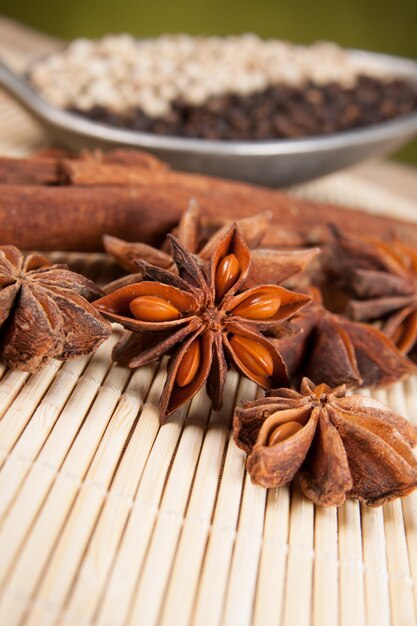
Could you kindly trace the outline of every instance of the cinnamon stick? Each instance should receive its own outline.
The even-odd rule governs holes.
[[[203,214],[233,219],[250,215],[259,211],[270,210],[273,216],[273,225],[267,235],[265,246],[296,246],[322,243],[329,236],[328,223],[335,223],[351,233],[382,237],[394,231],[401,240],[417,247],[417,225],[394,219],[333,205],[308,202],[278,191],[238,182],[173,171],[160,161],[147,153],[119,150],[107,154],[83,153],[80,158],[56,157],[54,169],[49,162],[53,157],[15,161],[15,171],[26,172],[24,179],[32,184],[0,184],[0,203],[1,243],[17,245],[25,249],[96,251],[102,249],[102,235],[106,233],[132,241],[141,241],[155,245],[162,241],[167,231],[174,226],[192,197],[198,201]],[[3,167],[3,181],[10,179],[13,167]],[[44,171],[32,162],[36,161],[48,161]],[[40,184],[43,175],[46,182]]]
[[[53,184],[58,182],[58,163],[56,158],[45,158],[27,159],[0,158],[0,181],[10,183]]]
[[[143,174],[143,170],[148,171],[167,171],[169,166],[152,155],[143,151],[123,150],[115,150],[107,153],[84,151],[77,155],[72,155],[63,150],[55,149],[47,149],[39,152],[32,157],[19,159],[7,157],[0,157],[0,183],[12,184],[16,183],[27,184],[69,184],[84,185],[111,184],[120,185],[135,184]]]

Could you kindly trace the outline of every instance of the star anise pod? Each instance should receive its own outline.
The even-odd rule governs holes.
[[[319,253],[319,248],[292,250],[278,250],[259,247],[271,224],[271,214],[267,211],[235,221],[248,248],[252,249],[251,264],[245,286],[248,287],[263,282],[272,282],[278,284],[304,269]],[[192,201],[184,212],[176,229],[172,232],[186,249],[197,256],[199,263],[203,266],[207,265],[217,245],[231,228],[232,220],[203,216],[196,202]],[[165,245],[160,249],[141,243],[128,242],[106,234],[103,238],[103,245],[107,253],[115,259],[120,266],[131,274],[107,285],[105,291],[109,293],[120,287],[140,281],[143,277],[138,271],[136,260],[142,260],[177,274],[177,268],[169,249]]]
[[[343,384],[350,386],[386,386],[417,372],[416,366],[396,348],[394,344],[381,331],[367,324],[353,322],[338,314],[332,313],[325,308],[322,302],[320,291],[316,288],[311,288],[312,302],[292,318],[291,325],[294,332],[279,339],[277,344],[287,366],[289,374],[297,379],[307,376],[317,383],[324,382],[333,387]],[[274,332],[278,337],[280,332]]]
[[[417,340],[417,250],[397,240],[387,241],[360,239],[334,230],[334,243],[332,247],[332,255],[331,272],[336,273],[340,284],[346,289],[351,296],[346,313],[355,321],[381,321],[381,329],[398,347],[406,355],[416,346]]]
[[[97,301],[95,305],[109,320],[120,323],[127,329],[141,333],[150,333],[152,344],[146,349],[134,338],[139,353],[129,363],[130,367],[137,367],[158,359],[165,354],[170,353],[167,377],[160,404],[161,420],[196,394],[206,381],[207,390],[215,408],[220,409],[228,365],[232,364],[243,374],[265,389],[288,381],[285,365],[279,352],[262,332],[279,325],[310,300],[308,296],[289,291],[278,285],[261,285],[242,291],[250,266],[250,252],[235,224],[217,244],[207,269],[202,268],[195,257],[174,236],[170,236],[172,251],[178,274],[138,261],[139,270],[147,280],[120,288]]]
[[[417,444],[417,429],[405,419],[377,401],[360,395],[346,396],[346,385],[332,388],[324,384],[316,385],[305,377],[298,392],[284,388],[271,391],[266,398],[243,403],[243,408],[235,408],[234,431],[236,444],[248,453],[247,468],[253,482],[264,487],[274,487],[286,484],[299,472],[303,493],[317,504],[329,506],[340,506],[347,497],[356,498],[372,506],[378,506],[392,499],[406,495],[417,486],[417,462],[411,449]]]
[[[0,338],[1,354],[11,368],[33,372],[37,370],[51,358],[64,360],[93,352],[111,333],[111,326],[88,301],[98,298],[103,292],[88,279],[69,270],[66,265],[51,264],[47,258],[38,254],[31,254],[25,257],[15,246],[1,246],[0,251]]]

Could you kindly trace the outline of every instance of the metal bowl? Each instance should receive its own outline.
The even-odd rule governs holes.
[[[316,178],[344,168],[372,156],[387,154],[405,144],[417,134],[417,112],[369,127],[321,136],[287,140],[243,141],[224,141],[170,137],[110,127],[54,107],[39,96],[24,78],[20,77],[4,64],[0,63],[0,84],[18,101],[41,122],[54,142],[59,145],[76,150],[87,147],[111,148],[117,145],[148,150],[178,169],[199,172],[271,186],[287,186]],[[374,68],[417,85],[417,61],[381,54],[353,50],[349,52],[354,62],[365,68]]]

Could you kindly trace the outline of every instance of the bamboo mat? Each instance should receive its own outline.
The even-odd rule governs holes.
[[[297,485],[269,491],[253,486],[245,472],[245,455],[230,440],[230,422],[234,404],[256,396],[256,386],[232,373],[228,377],[224,409],[214,413],[203,391],[168,424],[159,429],[157,407],[164,379],[164,363],[132,372],[111,362],[110,351],[121,332],[116,327],[112,339],[93,356],[63,363],[53,362],[36,375],[8,371],[0,365],[0,625],[7,626],[412,626],[417,624],[417,493],[375,510],[350,502],[338,509],[316,507],[302,496]],[[416,219],[415,204],[409,195],[387,191],[386,180],[376,183],[349,171],[296,188],[302,196],[362,206],[368,210]],[[23,155],[47,142],[39,128],[4,95],[0,95],[0,153]],[[417,424],[417,377],[387,389],[372,394]],[[116,268],[102,255],[56,255],[55,260],[67,260],[73,268],[102,283],[111,279]],[[0,19],[0,36],[6,32],[20,54],[39,45],[30,33],[15,34],[9,22]]]

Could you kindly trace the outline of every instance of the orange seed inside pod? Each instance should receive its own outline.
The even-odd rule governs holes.
[[[299,432],[303,427],[299,422],[294,421],[290,421],[283,424],[277,426],[271,433],[268,438],[268,445],[271,446],[278,444]]]
[[[215,277],[215,287],[217,299],[221,299],[236,282],[240,274],[240,265],[237,257],[233,254],[229,254],[220,261],[217,267]]]
[[[274,369],[274,365],[272,357],[268,350],[263,345],[252,339],[239,335],[232,335],[229,340],[232,347],[236,355],[245,367],[256,376],[271,376]]]
[[[199,369],[201,358],[201,349],[199,340],[197,337],[190,345],[186,351],[177,370],[176,379],[176,384],[180,387],[185,387],[193,381]]]
[[[139,296],[130,302],[130,311],[135,318],[142,321],[156,322],[160,322],[176,320],[180,317],[180,311],[169,302],[159,297],[150,295],[146,295],[142,296]]]
[[[231,312],[236,315],[254,320],[265,320],[273,317],[279,310],[281,301],[278,295],[265,291],[251,294],[237,305]]]

